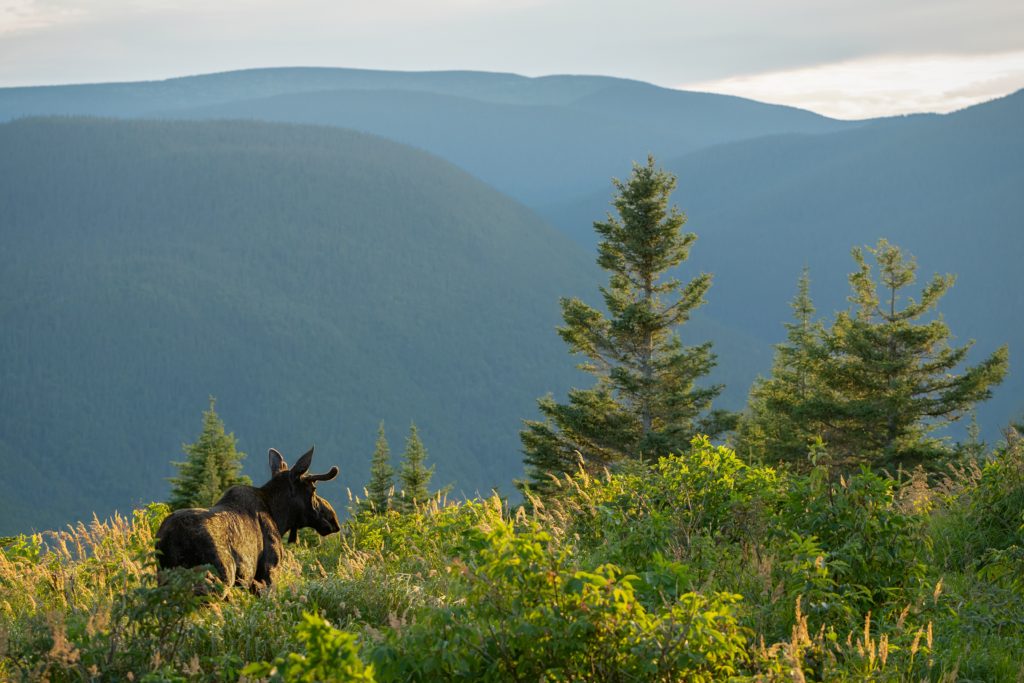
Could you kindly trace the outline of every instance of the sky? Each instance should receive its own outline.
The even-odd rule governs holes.
[[[286,66],[327,66],[411,70],[459,69],[512,72],[530,76],[557,74],[599,74],[637,79],[668,87],[726,93],[805,108],[840,118],[859,118],[925,111],[947,112],[1024,88],[1024,1],[1016,0],[573,0],[105,0],[0,0],[0,86],[146,80],[255,67]]]

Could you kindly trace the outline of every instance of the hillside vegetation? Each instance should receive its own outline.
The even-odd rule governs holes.
[[[56,681],[115,680],[218,681],[239,679],[363,681],[724,681],[1015,681],[1024,675],[1019,656],[1024,630],[1021,506],[1024,502],[1024,452],[1014,440],[982,468],[972,463],[929,484],[922,475],[895,482],[866,471],[842,476],[823,459],[805,476],[742,463],[731,451],[699,438],[682,454],[592,477],[582,472],[559,479],[557,492],[528,511],[508,509],[498,497],[455,503],[434,502],[410,512],[362,513],[347,523],[339,537],[304,537],[286,553],[284,579],[262,598],[235,589],[228,601],[205,604],[191,592],[195,576],[185,571],[157,583],[152,560],[153,532],[168,510],[162,506],[52,534],[8,539],[0,554],[0,678]]]

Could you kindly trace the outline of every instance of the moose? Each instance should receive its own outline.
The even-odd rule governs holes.
[[[316,493],[315,482],[334,479],[340,470],[335,465],[325,474],[307,474],[313,455],[313,448],[299,458],[291,470],[280,452],[272,448],[268,451],[271,479],[261,487],[238,485],[230,487],[211,509],[193,508],[177,510],[164,520],[156,534],[157,561],[160,569],[211,565],[227,589],[236,584],[257,594],[271,586],[283,553],[282,535],[289,532],[289,543],[295,543],[299,528],[311,527],[323,536],[338,532],[340,527],[336,513],[330,504]]]

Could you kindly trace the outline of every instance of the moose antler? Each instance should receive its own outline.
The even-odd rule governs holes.
[[[324,481],[334,479],[338,474],[340,469],[336,466],[332,466],[330,470],[326,473],[321,474],[307,475],[306,479],[310,481]]]

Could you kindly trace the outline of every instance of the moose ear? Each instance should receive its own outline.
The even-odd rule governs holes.
[[[291,470],[292,477],[297,479],[303,475],[310,467],[314,449],[312,446],[310,450],[303,455],[296,461],[295,465]]]
[[[274,448],[269,448],[269,464],[271,475],[271,477],[288,470],[288,466],[282,455]]]

